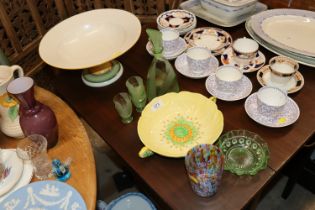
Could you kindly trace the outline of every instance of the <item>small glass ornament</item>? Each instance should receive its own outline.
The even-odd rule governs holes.
[[[132,112],[132,105],[131,98],[128,93],[124,92],[120,92],[114,96],[113,100],[115,107],[116,110],[120,117],[122,122],[126,124],[131,123],[133,119]]]
[[[138,112],[141,112],[145,106],[146,104],[147,99],[146,92],[143,82],[142,78],[139,76],[132,76],[128,78],[126,82],[126,86],[131,97],[131,100],[136,108],[137,113]]]
[[[66,181],[71,177],[71,173],[69,169],[71,161],[71,159],[67,159],[64,164],[58,159],[54,159],[52,162],[53,167],[52,168],[53,173],[55,176],[57,180],[65,182]]]

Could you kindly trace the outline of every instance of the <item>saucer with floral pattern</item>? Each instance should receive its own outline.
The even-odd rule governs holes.
[[[282,111],[275,116],[270,115],[266,116],[261,114],[258,110],[257,99],[257,93],[254,93],[248,97],[245,102],[245,110],[249,117],[255,121],[260,124],[268,127],[272,127],[276,128],[283,127],[293,124],[299,118],[300,112],[298,105],[294,102],[294,100],[288,97],[288,100]]]
[[[207,77],[212,74],[214,74],[219,65],[219,60],[218,62],[217,58],[212,55],[211,55],[210,59],[209,68],[205,71],[199,74],[195,73],[189,69],[188,61],[187,60],[187,56],[185,52],[184,54],[180,55],[175,61],[175,67],[178,72],[187,77],[195,79],[199,79]]]
[[[215,79],[215,74],[211,74],[207,79],[205,85],[208,92],[213,96],[219,99],[226,101],[235,101],[240,100],[245,98],[251,93],[252,89],[252,84],[248,77],[247,78],[244,74],[241,80],[241,84],[232,92],[227,92],[220,90],[217,86]]]
[[[223,65],[233,65],[240,68],[243,72],[243,73],[247,73],[256,71],[263,67],[265,63],[266,59],[264,55],[261,51],[258,51],[255,57],[251,60],[250,60],[248,64],[243,64],[239,62],[238,61],[235,57],[234,53],[232,48],[230,47],[225,50],[221,56],[221,61]]]
[[[8,192],[14,187],[21,177],[24,167],[22,159],[20,159],[15,151],[7,150],[1,150],[0,153],[0,157],[3,162],[4,169],[2,174],[0,174],[0,196],[1,196]]]
[[[271,80],[271,70],[269,67],[269,65],[267,65],[263,67],[257,72],[257,79],[259,83],[263,86],[272,86],[277,87],[286,91],[287,91],[288,94],[294,93],[300,90],[301,90],[304,85],[304,78],[302,74],[298,71],[294,74],[292,78],[285,84],[280,84],[276,83]]]
[[[233,41],[231,35],[227,32],[221,29],[212,27],[203,27],[201,28],[197,28],[186,34],[184,37],[185,40],[189,46],[190,47],[195,47],[195,46],[208,48],[214,56],[221,55],[227,48],[231,46]]]

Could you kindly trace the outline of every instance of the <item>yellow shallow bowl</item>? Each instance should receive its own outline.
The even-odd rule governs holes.
[[[189,149],[198,144],[212,144],[218,139],[223,129],[223,116],[220,110],[217,109],[217,106],[212,99],[197,93],[187,92],[184,91],[179,93],[169,93],[159,97],[154,98],[144,109],[138,123],[138,134],[143,144],[150,150],[158,154],[169,157],[184,157]]]
[[[39,49],[40,57],[48,64],[55,67],[63,69],[82,69],[97,66],[112,60],[121,55],[131,48],[136,43],[140,36],[141,32],[141,24],[138,18],[133,14],[123,10],[105,8],[107,9],[98,9],[85,12],[75,15],[61,22],[48,31],[40,42]]]

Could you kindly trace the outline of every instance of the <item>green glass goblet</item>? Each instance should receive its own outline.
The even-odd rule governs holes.
[[[137,76],[132,76],[128,78],[126,82],[126,86],[130,95],[131,95],[131,99],[135,107],[137,112],[141,112],[145,106],[146,105],[147,97],[145,88],[143,83],[143,79],[141,77]]]
[[[121,92],[114,96],[113,100],[115,107],[116,110],[121,118],[122,122],[127,124],[128,123],[132,122],[133,119],[132,114],[132,105],[130,96],[125,92]]]

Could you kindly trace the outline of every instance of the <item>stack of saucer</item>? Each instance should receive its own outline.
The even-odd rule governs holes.
[[[169,28],[173,29],[179,32],[180,35],[183,35],[195,28],[197,24],[197,20],[195,15],[194,14],[190,12],[185,10],[181,10],[177,9],[178,10],[170,10],[160,14],[157,19],[158,30],[159,29],[160,30],[164,29]]]
[[[180,4],[180,8],[187,10],[195,14],[196,16],[216,25],[226,27],[232,27],[238,25],[243,22],[251,16],[260,12],[267,10],[267,5],[264,4],[255,0],[188,0],[184,1]]]
[[[256,4],[257,0],[227,0],[201,0],[201,7],[208,11],[210,13],[219,17],[223,17],[226,21],[232,21],[242,16],[244,16],[252,13],[256,8]]]

